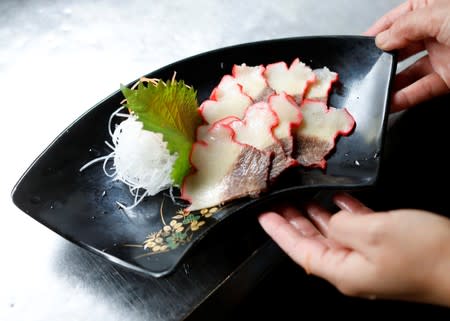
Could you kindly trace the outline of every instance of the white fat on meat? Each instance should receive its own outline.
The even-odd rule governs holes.
[[[232,76],[236,79],[237,83],[241,85],[243,92],[251,97],[255,101],[263,99],[267,91],[270,90],[267,84],[267,82],[263,75],[265,69],[263,65],[255,66],[247,66],[245,63],[240,65],[234,65],[232,71]]]
[[[213,91],[209,100],[207,100],[201,104],[200,111],[205,121],[210,124],[229,116],[235,116],[239,118],[242,118],[247,107],[252,104],[252,99],[247,95],[242,92],[242,88],[231,75],[225,75],[222,79],[218,86]]]
[[[320,100],[326,102],[328,98],[329,93],[334,82],[338,81],[338,73],[331,71],[326,67],[323,68],[317,69],[313,71],[316,76],[316,80],[310,87],[307,91],[305,98],[313,100]]]
[[[267,65],[264,75],[266,78],[269,86],[278,94],[283,92],[294,97],[299,100],[302,99],[306,89],[309,85],[315,81],[315,75],[311,68],[303,63],[297,58],[292,63],[290,67],[288,68],[285,62],[280,62]]]
[[[270,146],[278,143],[272,132],[274,127],[278,124],[278,116],[273,112],[268,103],[263,102],[259,102],[248,107],[242,120],[231,121],[230,126],[236,134],[235,139],[241,143],[250,145],[258,149],[263,150]]]
[[[273,95],[269,97],[269,104],[271,108],[276,114],[279,120],[278,124],[274,130],[274,134],[277,139],[283,139],[287,138],[292,137],[292,128],[299,126],[302,119],[302,114],[301,116],[300,110],[293,100],[288,97],[285,93],[277,95]]]

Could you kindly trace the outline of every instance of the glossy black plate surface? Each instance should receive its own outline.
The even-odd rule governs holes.
[[[224,74],[230,73],[232,65],[244,63],[251,65],[266,64],[283,60],[289,63],[297,57],[315,69],[325,66],[339,73],[340,81],[331,94],[330,104],[338,108],[346,107],[356,120],[356,127],[351,136],[339,139],[335,152],[329,157],[327,171],[295,169],[288,172],[270,192],[257,199],[243,199],[224,206],[214,213],[192,213],[187,217],[177,212],[181,207],[173,204],[166,191],[147,199],[131,211],[125,211],[117,206],[116,201],[131,205],[132,199],[128,187],[105,176],[101,164],[94,165],[80,173],[79,169],[91,159],[109,153],[104,141],[109,139],[107,124],[110,114],[118,108],[124,96],[118,91],[89,110],[65,130],[38,158],[21,178],[12,192],[13,202],[24,212],[62,236],[81,246],[125,267],[154,276],[162,276],[172,272],[189,249],[209,232],[213,231],[216,224],[233,214],[245,215],[245,209],[253,208],[286,193],[300,193],[307,190],[360,188],[373,185],[377,180],[386,121],[389,90],[396,66],[395,56],[381,51],[375,46],[373,38],[350,36],[333,37],[314,37],[281,39],[240,45],[209,52],[177,62],[145,76],[169,80],[176,70],[177,77],[197,89],[199,101],[205,100]],[[147,238],[148,249],[141,246]]]

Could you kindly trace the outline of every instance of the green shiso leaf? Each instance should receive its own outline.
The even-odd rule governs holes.
[[[196,129],[202,122],[200,114],[198,112],[197,93],[193,88],[185,85],[184,81],[171,80],[166,82],[160,80],[155,84],[150,82],[146,86],[141,81],[135,90],[121,85],[121,90],[126,99],[126,107],[134,113],[143,124],[144,129],[154,132],[161,133],[170,153],[176,153],[178,156],[171,173],[174,185],[180,186],[184,177],[190,170],[190,164],[189,157],[192,146],[195,140]]]

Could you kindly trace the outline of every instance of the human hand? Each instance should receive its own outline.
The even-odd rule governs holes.
[[[375,213],[348,194],[336,194],[333,201],[342,210],[333,215],[317,204],[311,204],[306,207],[304,216],[295,207],[282,207],[278,213],[268,212],[259,216],[259,222],[272,239],[298,264],[308,272],[323,278],[335,285],[340,291],[347,295],[375,298],[410,300],[450,306],[450,220],[432,213],[416,210],[399,210]]]
[[[376,36],[376,43],[379,48],[387,51],[399,49],[399,60],[405,59],[419,52],[426,50],[428,54],[397,75],[394,85],[394,91],[391,108],[393,112],[405,109],[430,99],[450,92],[450,0],[408,0],[382,17],[364,33],[369,36]]]

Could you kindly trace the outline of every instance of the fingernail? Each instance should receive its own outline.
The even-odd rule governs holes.
[[[320,229],[321,233],[325,236],[327,235],[328,231],[328,219],[329,221],[328,215],[330,215],[330,213],[319,205],[314,203],[311,203],[307,205],[306,210],[309,217],[312,221],[315,226]]]
[[[341,209],[344,210],[350,211],[347,203],[348,199],[347,200],[342,200],[341,195],[339,195],[335,197],[333,201],[334,201],[335,205]]]
[[[315,218],[322,209],[320,206],[315,203],[309,203],[305,206],[306,212],[310,217]]]
[[[347,193],[341,192],[337,194],[336,193],[333,199],[334,204],[337,206],[342,210],[344,210],[350,213],[354,213],[356,211],[365,207],[363,204],[349,194]]]
[[[304,236],[303,233],[304,235],[302,228],[301,223],[300,225],[297,221],[293,219],[289,219],[288,222],[291,225],[297,230]]]
[[[267,213],[263,213],[258,216],[258,221],[262,224],[264,224],[267,219],[270,215],[270,212],[265,212]]]
[[[388,31],[383,31],[376,36],[375,41],[377,46],[381,48],[384,47],[388,39]]]

